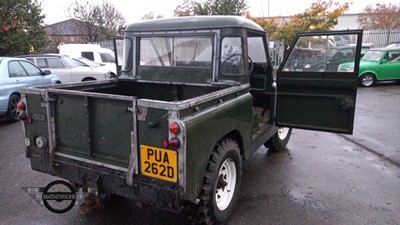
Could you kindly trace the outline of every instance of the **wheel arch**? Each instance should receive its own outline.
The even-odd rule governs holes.
[[[92,77],[88,76],[90,77],[84,77],[81,81],[81,82],[88,81],[93,81],[98,80],[96,78]]]
[[[219,140],[215,145],[216,146],[222,141],[226,139],[231,139],[236,141],[239,146],[240,150],[240,153],[243,158],[245,156],[244,143],[243,138],[241,134],[238,130],[233,130]],[[211,151],[210,154],[211,156]]]
[[[358,79],[362,79],[360,78],[366,74],[372,74],[376,80],[378,80],[377,77],[376,72],[369,70],[365,71],[363,71],[363,72],[359,74]]]

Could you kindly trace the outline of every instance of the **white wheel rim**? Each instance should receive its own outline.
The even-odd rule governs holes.
[[[284,140],[287,136],[289,132],[289,128],[284,127],[280,127],[278,130],[278,135],[279,139]]]
[[[366,86],[370,86],[373,82],[373,77],[369,75],[367,75],[362,78],[362,83]]]
[[[217,179],[217,186],[215,196],[216,200],[216,204],[219,210],[225,210],[229,205],[233,197],[235,191],[235,187],[237,179],[236,174],[236,167],[235,163],[233,159],[229,158],[224,161],[219,171]],[[218,179],[219,179],[222,178],[222,180],[226,182],[226,185],[222,187],[218,188]]]

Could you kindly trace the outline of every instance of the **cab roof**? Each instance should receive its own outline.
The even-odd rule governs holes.
[[[240,16],[188,16],[186,17],[178,17],[163,19],[152,20],[135,23],[128,25],[125,31],[130,32],[147,32],[166,31],[179,30],[210,29],[233,28],[243,28],[265,32],[258,24],[251,20]]]

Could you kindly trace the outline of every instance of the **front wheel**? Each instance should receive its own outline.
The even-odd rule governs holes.
[[[292,130],[292,128],[283,127],[279,127],[278,131],[268,140],[264,143],[264,146],[268,148],[272,151],[274,152],[278,152],[284,150],[290,138]]]
[[[369,74],[365,74],[360,77],[359,81],[360,85],[364,87],[368,87],[372,86],[375,82],[375,78],[373,74],[367,73]]]
[[[218,144],[211,155],[208,164],[206,173],[204,177],[202,190],[199,198],[200,200],[195,213],[195,224],[207,225],[220,223],[226,221],[232,214],[236,204],[241,180],[242,166],[241,162],[240,149],[236,141],[230,139],[226,139]]]

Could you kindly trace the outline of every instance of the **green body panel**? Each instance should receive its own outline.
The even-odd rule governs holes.
[[[57,142],[56,151],[58,152],[71,154],[80,157],[96,160],[118,166],[127,167],[131,146],[131,133],[133,125],[133,118],[132,113],[126,109],[131,106],[133,102],[113,99],[105,99],[93,97],[57,94],[57,100],[55,104],[56,144]]]
[[[249,156],[250,152],[252,127],[252,97],[249,93],[241,96],[236,99],[225,104],[218,105],[210,111],[192,115],[182,121],[185,123],[186,131],[186,188],[185,199],[195,200],[199,194],[209,157],[215,146],[222,138],[229,134],[238,134],[236,140],[245,152],[241,154]]]

